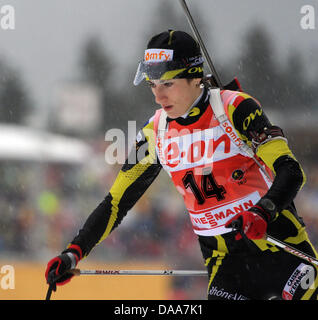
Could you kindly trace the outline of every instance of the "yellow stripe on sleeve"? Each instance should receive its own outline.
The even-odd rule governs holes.
[[[126,191],[136,180],[140,176],[147,170],[150,165],[151,167],[151,162],[147,162],[149,163],[145,165],[139,163],[135,165],[132,169],[125,172],[121,170],[120,171],[113,185],[109,191],[113,198],[111,202],[112,208],[110,217],[105,231],[98,243],[102,242],[110,233],[118,217],[119,205],[121,199]]]
[[[297,160],[291,151],[285,139],[276,138],[263,144],[259,146],[256,152],[257,156],[259,156],[270,169],[275,173],[275,171],[273,165],[274,163],[279,157],[287,155],[294,159],[296,162]],[[299,165],[301,172],[302,172],[303,180],[302,184],[300,188],[301,189],[306,182],[306,176],[301,166]]]
[[[272,140],[267,142],[259,146],[256,153],[265,163],[274,173],[275,171],[273,165],[276,160],[282,156],[288,155],[295,159],[287,143],[284,139],[274,139]]]
[[[119,208],[119,204],[127,189],[153,164],[156,159],[155,144],[153,126],[153,121],[151,121],[142,129],[146,139],[148,143],[148,149],[149,154],[141,159],[141,160],[130,169],[126,171],[120,170],[118,174],[114,183],[109,191],[112,197],[111,206],[112,206],[111,213],[106,229],[104,233],[98,243],[102,242],[110,233],[118,217]]]

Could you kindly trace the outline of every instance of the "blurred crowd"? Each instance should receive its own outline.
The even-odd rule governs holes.
[[[99,152],[83,165],[75,165],[59,163],[38,163],[15,161],[0,161],[0,184],[0,247],[2,258],[9,257],[19,259],[33,260],[46,262],[61,251],[75,235],[90,213],[102,200],[110,188],[120,168],[118,165],[109,166],[105,162],[103,154]],[[131,211],[126,216],[119,227],[103,242],[94,248],[89,259],[101,261],[128,261],[132,263],[139,260],[159,261],[173,269],[204,269],[203,260],[196,237],[192,230],[191,224],[180,195],[176,190],[163,170],[154,183]],[[318,167],[312,165],[307,183],[296,199],[296,204],[299,214],[304,218],[311,241],[318,249]],[[207,280],[203,277],[174,277],[170,299],[205,299]]]

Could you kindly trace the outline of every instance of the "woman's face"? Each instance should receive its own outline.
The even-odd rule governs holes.
[[[170,80],[153,80],[147,81],[148,85],[150,86],[155,98],[156,103],[160,105],[166,112],[169,118],[177,118],[185,114],[199,96],[202,90],[199,85],[201,79],[193,79],[189,81],[186,79],[172,79]]]

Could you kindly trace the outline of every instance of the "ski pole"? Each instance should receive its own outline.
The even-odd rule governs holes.
[[[76,276],[85,275],[141,275],[145,275],[172,276],[203,276],[208,275],[208,272],[203,270],[147,270],[117,270],[99,269],[89,270],[75,269],[68,271]]]
[[[120,275],[128,275],[145,276],[143,275],[150,276],[148,275],[157,276],[207,276],[209,272],[202,270],[116,270],[100,269],[86,270],[77,269],[73,269],[66,272],[71,273],[76,276],[85,275],[111,275],[115,276]],[[52,291],[56,291],[56,284],[52,282],[49,286],[46,296],[46,300],[50,300]]]
[[[307,261],[308,262],[314,264],[318,266],[318,260],[317,258],[307,254],[289,245],[284,242],[277,239],[271,236],[267,235],[266,236],[264,240],[266,240],[276,246],[281,248],[287,252],[292,254]],[[252,244],[252,240],[248,239],[244,233],[242,229],[241,220],[237,220],[232,222],[232,227],[234,231],[238,231],[251,249],[254,250]]]
[[[147,275],[170,276],[203,276],[208,275],[207,271],[201,270],[119,270],[97,269],[89,270],[77,269],[73,269],[68,271],[76,276],[85,275]],[[305,260],[310,263],[314,264],[318,266],[318,259],[299,250],[271,236],[267,236],[266,240],[275,245],[292,254]]]
[[[290,253],[305,260],[310,263],[314,264],[318,266],[318,259],[307,254],[285,243],[270,236],[267,236],[266,240]]]
[[[217,85],[221,90],[223,87],[222,83],[215,68],[208,52],[206,48],[198,30],[193,19],[185,0],[179,0],[180,3],[185,13],[191,28],[202,50],[204,56],[207,62],[210,69],[210,71],[215,79]]]
[[[46,296],[45,300],[50,300],[51,298],[52,292],[55,291],[56,291],[56,284],[49,284],[48,290]]]

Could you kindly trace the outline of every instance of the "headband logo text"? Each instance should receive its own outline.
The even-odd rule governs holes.
[[[145,53],[144,58],[145,62],[158,62],[171,61],[173,57],[173,50],[163,49],[149,49],[145,51]]]

